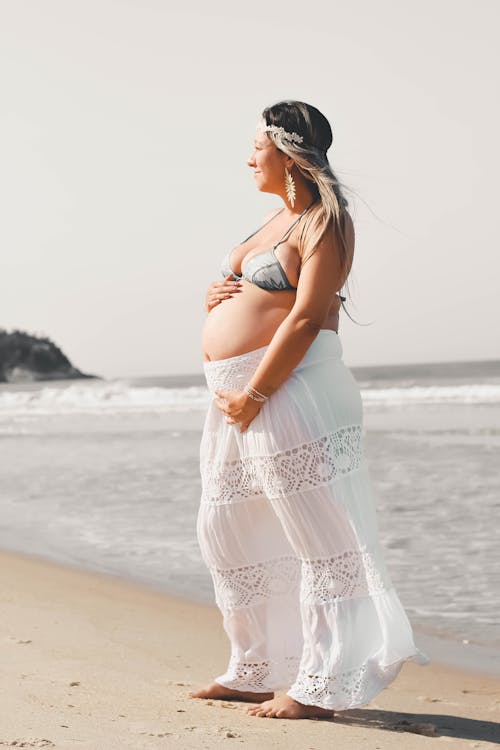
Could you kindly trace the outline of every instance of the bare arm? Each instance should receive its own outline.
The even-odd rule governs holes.
[[[251,378],[250,384],[264,395],[270,395],[280,387],[299,363],[322,327],[332,303],[332,297],[342,284],[337,234],[328,233],[320,242],[312,256],[303,265],[301,269],[294,306],[276,331],[263,357]]]

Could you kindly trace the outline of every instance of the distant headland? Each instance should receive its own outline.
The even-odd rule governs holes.
[[[10,383],[29,382],[47,380],[84,378],[101,378],[97,375],[87,374],[75,368],[61,350],[48,337],[39,337],[17,329],[10,332],[0,328],[0,383]]]

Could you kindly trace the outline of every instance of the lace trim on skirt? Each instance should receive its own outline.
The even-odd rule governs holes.
[[[373,663],[367,662],[357,668],[338,673],[330,676],[310,675],[300,670],[293,686],[287,691],[288,695],[304,705],[309,705],[332,709],[345,710],[351,707],[357,707],[367,704],[377,694],[396,678],[402,666],[404,659],[391,665],[383,666]]]
[[[271,455],[249,456],[232,461],[214,462],[209,461],[210,451],[206,453],[207,458],[201,465],[203,480],[202,502],[221,504],[246,501],[251,497],[263,493],[269,498],[275,498],[331,482],[360,468],[363,460],[362,439],[362,424],[346,425],[319,438]]]
[[[226,569],[210,568],[214,584],[216,603],[222,612],[252,606],[273,597],[297,592],[302,602],[309,605],[320,605],[336,600],[367,596],[387,590],[393,586],[382,557],[366,549],[346,551],[332,557],[313,559],[301,559],[295,556],[283,556],[254,564]]]
[[[224,612],[232,609],[252,606],[273,597],[292,593],[299,590],[301,567],[300,560],[294,556],[285,556],[256,564],[227,569],[211,568],[210,572],[213,578],[217,605]]]
[[[253,692],[267,692],[286,688],[292,683],[296,677],[300,662],[300,656],[287,656],[282,663],[270,660],[251,662],[242,661],[235,657],[231,657],[229,663],[227,671],[214,680],[226,687]]]

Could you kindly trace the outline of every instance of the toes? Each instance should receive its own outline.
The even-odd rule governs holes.
[[[263,717],[270,718],[274,717],[275,713],[275,709],[271,708],[263,708],[259,713],[258,715]]]
[[[252,708],[248,708],[247,711],[248,714],[254,716],[272,718],[276,718],[276,712],[277,710],[275,706],[271,705],[271,701],[267,701],[257,706]]]

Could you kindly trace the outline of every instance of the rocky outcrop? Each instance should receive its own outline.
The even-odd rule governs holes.
[[[48,338],[38,337],[19,330],[9,332],[0,328],[0,382],[25,382],[45,380],[87,378],[95,378],[100,376],[83,373],[75,367],[71,363],[61,350]]]

